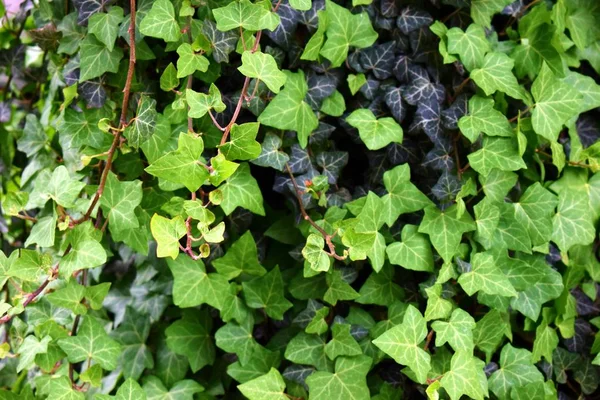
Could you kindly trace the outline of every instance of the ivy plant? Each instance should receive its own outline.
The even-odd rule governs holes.
[[[2,2],[0,37],[0,399],[64,400],[105,399],[395,400],[402,399],[581,399],[598,392],[600,370],[600,1],[590,0],[25,0]]]

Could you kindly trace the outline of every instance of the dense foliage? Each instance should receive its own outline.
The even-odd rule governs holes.
[[[0,305],[0,399],[194,399],[309,400],[478,399],[577,399],[596,392],[600,381],[600,267],[598,228],[600,213],[600,3],[596,0],[251,0],[28,0],[4,10],[0,35],[0,200],[0,283],[3,293]]]

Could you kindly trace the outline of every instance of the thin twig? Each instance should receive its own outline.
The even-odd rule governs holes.
[[[120,143],[122,133],[124,129],[128,124],[127,115],[129,104],[132,83],[136,60],[135,29],[136,0],[130,0],[130,25],[128,30],[129,34],[130,42],[129,63],[125,86],[123,91],[124,95],[121,108],[121,113],[119,123],[119,127],[115,130],[113,141],[107,155],[106,163],[103,170],[98,188],[88,209],[82,218],[73,222],[74,226],[87,221],[90,217],[96,205],[103,193],[106,183],[107,178],[112,166],[112,162],[116,151]]]
[[[530,106],[523,110],[524,111],[519,110],[519,113],[515,116],[510,119],[509,120],[510,123],[512,123],[516,121],[520,118],[521,118],[523,114],[525,114],[531,110],[532,106]]]
[[[227,128],[221,126],[217,120],[216,119],[212,112],[212,110],[208,110],[208,113],[213,123],[219,130],[223,131]]]
[[[425,351],[428,351],[433,338],[434,331],[432,330],[430,330],[426,338],[426,342],[424,348]]]
[[[335,237],[335,233],[331,235],[327,233],[324,229],[317,224],[312,219],[307,213],[304,207],[301,195],[303,194],[299,187],[288,164],[286,162],[286,168],[292,182],[294,190],[303,219],[310,223],[311,227],[312,226],[321,234],[327,245],[329,250],[328,254],[338,260],[345,260],[348,256],[345,254],[341,256],[337,254],[335,246],[331,240]]]

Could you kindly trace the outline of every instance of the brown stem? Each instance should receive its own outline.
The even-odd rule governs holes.
[[[433,338],[434,331],[432,330],[430,330],[426,338],[426,342],[424,348],[425,351],[428,351]]]
[[[37,218],[29,216],[30,215],[24,214],[25,215],[20,214],[16,214],[15,217],[20,219],[35,222],[33,223],[37,222]]]
[[[447,21],[455,15],[459,13],[462,9],[463,8],[458,8],[451,13],[442,19],[441,21],[445,23]]]
[[[237,120],[239,116],[244,99],[247,94],[247,90],[250,82],[250,78],[246,77],[243,85],[242,90],[235,109],[234,113],[230,122],[225,128],[220,142],[220,146],[224,145],[227,141],[230,131],[233,125]],[[258,31],[257,33],[255,42],[253,47],[250,51],[253,53],[257,51],[262,35],[262,31]]]
[[[457,88],[455,91],[454,96],[450,99],[450,103],[452,103],[458,96],[462,91],[466,85],[470,82],[471,78],[470,77],[466,77]]]
[[[227,128],[222,127],[216,119],[212,112],[212,110],[209,110],[208,113],[213,123],[219,130],[223,131]]]
[[[34,301],[46,288],[49,284],[51,282],[55,279],[58,274],[58,269],[59,265],[57,264],[51,269],[51,273],[37,289],[28,295],[23,303],[23,308],[27,307],[30,303]],[[12,316],[7,314],[0,319],[0,325],[5,323],[11,320]]]
[[[530,111],[532,107],[527,107],[525,110],[521,111],[515,116],[510,119],[509,120],[510,123],[517,121],[522,115]]]
[[[344,256],[339,256],[336,252],[335,246],[332,241],[333,237],[335,237],[335,232],[333,235],[329,235],[324,229],[317,224],[312,219],[307,213],[304,207],[303,202],[301,196],[302,192],[299,187],[288,164],[286,162],[286,168],[292,182],[294,190],[303,219],[310,223],[322,236],[328,246],[329,252],[328,254],[338,260],[345,260],[347,257],[346,253]]]
[[[70,336],[74,336],[76,335],[79,324],[81,318],[81,314],[77,314],[75,318],[70,332]],[[73,387],[75,387],[74,374],[74,365],[73,363],[69,363],[69,368],[68,372],[69,378]],[[88,270],[84,268],[81,278],[81,284],[86,287],[87,281],[87,274]]]
[[[127,116],[131,91],[131,87],[136,61],[135,28],[136,0],[130,0],[130,25],[128,30],[130,41],[129,63],[125,86],[123,91],[124,95],[122,103],[121,112],[118,129],[115,130],[113,141],[107,155],[106,163],[103,170],[98,188],[88,209],[85,214],[81,219],[74,221],[74,226],[89,220],[95,207],[103,193],[108,175],[111,169],[114,155],[120,143],[121,136],[122,132],[128,123]]]

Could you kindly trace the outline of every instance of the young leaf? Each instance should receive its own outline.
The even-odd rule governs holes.
[[[279,69],[275,60],[270,54],[266,54],[259,51],[255,52],[249,51],[245,51],[242,55],[242,65],[238,69],[242,74],[248,77],[257,79],[265,83],[270,90],[275,93],[279,93],[280,89],[285,83],[287,78],[285,74]]]
[[[152,7],[141,22],[139,29],[141,33],[145,35],[162,39],[167,42],[175,42],[179,40],[181,36],[180,28],[175,15],[175,11],[172,3],[168,0],[158,0],[153,2]]]

